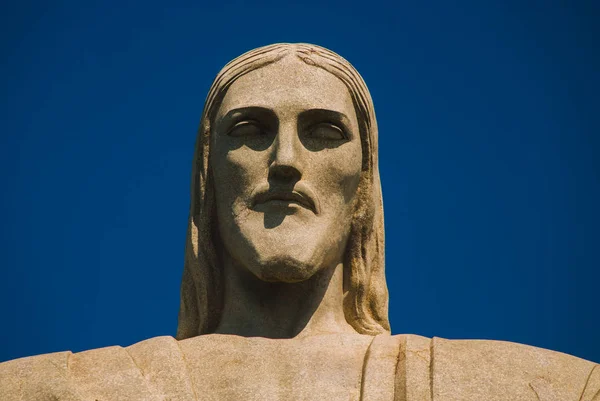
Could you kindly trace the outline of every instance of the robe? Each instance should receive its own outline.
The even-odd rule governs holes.
[[[286,339],[248,338],[231,335],[211,334],[178,341],[171,337],[157,337],[126,347],[115,346],[74,353],[67,351],[17,359],[0,364],[0,401],[44,401],[48,400],[91,401],[142,400],[146,401],[221,400],[302,400],[437,401],[600,401],[600,365],[570,355],[515,343],[483,340],[449,340],[411,335],[379,335],[374,337],[356,334],[327,334],[301,338]]]

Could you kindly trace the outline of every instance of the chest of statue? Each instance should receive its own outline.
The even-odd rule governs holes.
[[[70,401],[111,400],[144,401],[231,400],[304,400],[433,401],[600,401],[600,365],[564,354],[519,344],[495,341],[453,341],[409,335],[381,335],[373,337],[354,334],[333,334],[287,339],[246,338],[228,335],[206,335],[178,341],[170,337],[157,337],[126,347],[109,347],[76,353],[62,352],[18,359],[0,364],[0,400]]]
[[[305,338],[277,340],[262,338],[247,338],[223,335],[208,335],[194,338],[180,342],[181,347],[198,400],[222,400],[226,399],[263,400],[361,400],[361,386],[365,356],[373,337],[356,335],[328,335]]]

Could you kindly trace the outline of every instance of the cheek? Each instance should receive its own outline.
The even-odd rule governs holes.
[[[324,168],[319,178],[322,195],[331,201],[335,201],[337,207],[344,205],[351,205],[356,194],[360,179],[362,162],[362,154],[359,147],[354,146],[349,149],[336,149],[325,154],[325,159]]]
[[[227,151],[216,146],[214,150],[211,161],[212,174],[214,178],[218,201],[232,203],[237,198],[242,198],[248,195],[252,192],[251,184],[256,182],[261,173],[260,168],[261,164],[260,162],[261,156],[260,152],[253,151],[244,147]]]

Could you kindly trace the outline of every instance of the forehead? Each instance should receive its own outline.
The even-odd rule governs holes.
[[[353,102],[347,87],[339,78],[321,68],[308,65],[294,56],[289,56],[275,63],[252,71],[237,79],[229,88],[220,106],[218,115],[224,115],[230,110],[243,107],[255,106],[291,112],[312,109],[323,109],[341,112],[350,118],[355,117]]]

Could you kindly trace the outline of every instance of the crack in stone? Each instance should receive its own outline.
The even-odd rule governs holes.
[[[433,401],[434,393],[434,386],[433,382],[434,376],[434,345],[435,337],[430,340],[430,345],[429,349],[430,353],[429,370],[429,376],[430,396],[430,400],[428,401]]]
[[[528,384],[531,389],[534,393],[538,401],[542,401],[541,400],[537,392],[531,383]]]
[[[583,401],[583,397],[587,388],[589,384],[589,382],[596,368],[598,368],[600,365],[595,365],[590,371],[587,378],[578,401]],[[590,401],[594,401],[600,392],[600,388],[596,393],[590,400]]]
[[[370,341],[369,346],[368,346],[364,356],[361,375],[360,384],[360,396],[359,400],[362,401],[364,400],[364,386],[366,371],[366,367],[370,354],[371,348],[375,339],[378,337],[374,336],[372,340]]]
[[[173,341],[174,341],[178,348],[180,352],[182,361],[184,365],[185,370],[187,374],[192,392],[194,396],[195,401],[198,401],[199,399],[196,393],[196,391],[190,372],[184,353],[180,346],[179,341],[174,339]]]

